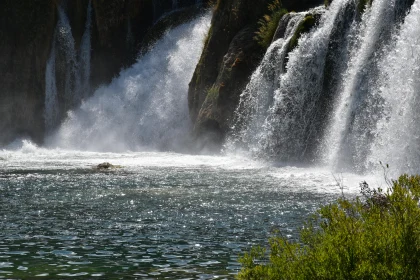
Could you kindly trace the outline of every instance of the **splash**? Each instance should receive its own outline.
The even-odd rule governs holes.
[[[98,151],[108,151],[173,150],[182,150],[188,146],[190,128],[191,124],[188,112],[187,99],[188,85],[203,48],[204,39],[208,31],[211,15],[206,15],[191,22],[182,25],[167,32],[159,42],[132,67],[121,72],[118,78],[114,79],[111,84],[97,89],[93,96],[85,101],[79,109],[69,112],[68,117],[59,129],[57,133],[48,140],[49,145],[70,149]]]

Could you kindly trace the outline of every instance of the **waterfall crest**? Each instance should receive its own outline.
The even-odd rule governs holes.
[[[130,68],[122,71],[119,76],[112,81],[110,85],[97,89],[92,97],[84,101],[80,108],[69,112],[66,121],[62,124],[57,133],[47,140],[50,145],[65,148],[83,150],[106,151],[135,151],[147,149],[170,150],[179,150],[186,146],[188,141],[188,133],[191,125],[188,112],[187,97],[188,85],[203,48],[204,40],[209,28],[211,16],[206,15],[191,22],[184,24],[169,31],[155,45],[150,51],[143,56]]]

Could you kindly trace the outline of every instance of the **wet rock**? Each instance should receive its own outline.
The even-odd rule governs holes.
[[[94,168],[97,170],[108,170],[122,168],[120,165],[114,165],[108,162],[104,162],[104,163],[99,164]]]

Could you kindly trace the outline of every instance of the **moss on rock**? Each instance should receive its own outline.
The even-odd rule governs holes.
[[[309,14],[305,16],[305,17],[299,24],[289,43],[288,50],[288,52],[290,52],[297,47],[298,43],[298,41],[302,35],[303,34],[309,32],[314,25],[315,27],[316,21],[316,20],[313,14]]]

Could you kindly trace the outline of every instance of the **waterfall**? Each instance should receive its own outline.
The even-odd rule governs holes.
[[[323,15],[318,25],[300,38],[298,46],[287,55],[285,69],[283,47],[290,34],[272,44],[261,64],[252,76],[251,81],[242,94],[235,116],[232,134],[227,145],[228,149],[245,149],[255,155],[291,163],[309,162],[326,165],[336,170],[364,172],[378,168],[379,162],[388,163],[398,172],[417,172],[420,165],[420,115],[418,111],[420,100],[418,93],[420,89],[418,78],[420,74],[420,36],[418,31],[420,7],[420,0],[384,0],[375,0],[362,11],[358,0],[335,0]],[[291,32],[295,23],[291,20],[287,32]]]
[[[178,0],[172,0],[172,8],[173,10],[178,9]]]
[[[410,12],[398,32],[394,37],[395,44],[392,49],[380,63],[381,74],[378,82],[377,89],[378,93],[384,101],[384,113],[377,126],[374,132],[377,136],[373,144],[369,161],[374,164],[380,161],[389,164],[394,173],[418,173],[420,165],[420,87],[420,34],[419,30],[420,24],[420,1],[418,0],[413,5]]]
[[[91,64],[90,66],[91,60],[91,28],[92,4],[90,0],[89,2],[87,12],[85,28],[84,35],[83,33],[80,49],[79,62],[80,60],[80,68],[81,88],[75,89],[81,93],[81,98],[86,98],[90,90],[90,82]]]
[[[329,129],[325,138],[324,162],[331,166],[362,171],[366,169],[366,160],[369,154],[369,146],[374,136],[373,133],[382,111],[382,99],[377,93],[376,75],[381,70],[378,66],[378,62],[381,58],[394,29],[396,4],[395,0],[387,1],[373,1],[372,7],[366,10],[358,27],[358,33],[352,46],[348,67],[343,76],[339,93],[330,122]]]
[[[58,7],[58,21],[56,26],[50,55],[47,62],[46,71],[45,109],[44,113],[46,130],[48,134],[55,129],[61,118],[64,112],[78,104],[82,99],[87,97],[90,90],[91,36],[92,6],[91,1],[89,1],[86,20],[85,29],[81,42],[79,51],[77,51],[69,20],[63,7]]]
[[[63,8],[62,7],[58,7],[59,18],[56,29],[56,33],[55,40],[57,40],[57,46],[59,47],[59,51],[63,54],[65,61],[65,68],[64,93],[64,97],[66,104],[73,105],[74,96],[75,92],[75,88],[80,85],[80,81],[78,75],[78,66],[77,55],[74,38],[73,38],[71,26],[68,18]]]
[[[290,41],[298,26],[305,16],[305,13],[292,13],[289,17],[284,17],[284,25],[287,25],[284,36],[271,44],[264,57],[261,64],[253,74],[249,83],[244,91],[241,95],[239,105],[235,113],[234,125],[232,128],[232,134],[228,141],[227,148],[229,150],[240,147],[242,149],[251,151],[253,153],[258,153],[261,148],[259,141],[263,136],[264,131],[260,129],[263,125],[269,113],[269,109],[273,102],[273,95],[278,83],[278,79],[284,72],[284,68],[279,66],[285,64],[286,55]]]
[[[47,62],[45,78],[46,89],[45,90],[45,106],[44,115],[46,131],[49,132],[53,130],[56,126],[59,118],[59,108],[57,88],[55,74],[55,43],[53,43],[52,49],[49,58]]]
[[[329,41],[334,27],[341,21],[346,19],[344,11],[347,6],[353,0],[339,0],[332,3],[328,11],[323,14],[317,27],[307,34],[303,34],[299,40],[299,44],[293,51],[288,54],[287,72],[279,71],[269,79],[273,87],[256,87],[251,84],[267,83],[264,76],[257,73],[271,70],[260,70],[270,64],[264,62],[253,76],[253,80],[242,95],[241,103],[237,113],[245,115],[237,118],[234,127],[242,125],[243,119],[252,119],[250,126],[245,125],[235,137],[239,134],[241,138],[250,136],[245,142],[251,142],[252,152],[267,157],[273,157],[277,160],[288,161],[301,161],[309,158],[319,135],[318,128],[323,113],[322,104],[322,89],[324,75],[323,71],[328,51]],[[246,107],[259,108],[261,100],[272,100],[266,116],[258,113],[255,119],[253,109],[248,112],[241,109]],[[277,42],[268,50],[272,53]],[[254,95],[259,98],[247,98]],[[316,10],[310,13],[321,13]],[[252,94],[246,93],[251,90]],[[262,106],[267,108],[267,104]],[[255,124],[254,119],[258,120]]]
[[[68,113],[68,117],[56,133],[47,141],[50,145],[73,149],[109,151],[118,151],[152,149],[167,150],[178,150],[187,145],[189,129],[191,125],[188,111],[187,98],[188,86],[202,51],[204,40],[209,28],[211,16],[207,15],[175,28],[165,34],[150,51],[141,57],[131,68],[124,70],[108,86],[104,86],[96,90],[93,96],[83,102],[80,108]]]

